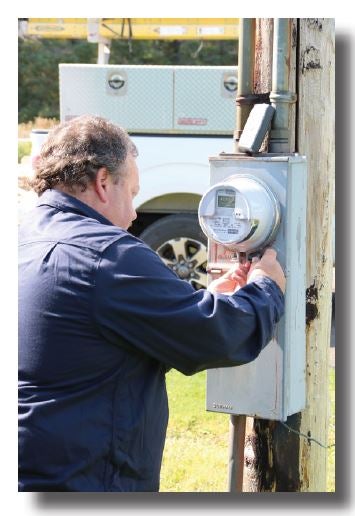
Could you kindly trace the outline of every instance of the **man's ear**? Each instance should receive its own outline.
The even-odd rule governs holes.
[[[94,189],[99,198],[101,202],[106,203],[108,199],[107,193],[107,189],[109,180],[109,174],[106,168],[107,167],[101,167],[97,172],[96,177],[94,181]]]

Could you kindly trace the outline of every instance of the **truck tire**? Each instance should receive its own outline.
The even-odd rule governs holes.
[[[196,290],[207,287],[207,275],[206,271],[207,261],[207,240],[199,225],[197,216],[190,214],[175,214],[163,217],[153,223],[138,236],[157,253],[165,264],[170,268],[182,279],[189,282]]]

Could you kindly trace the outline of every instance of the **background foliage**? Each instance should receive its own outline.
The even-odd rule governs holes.
[[[18,40],[19,72],[19,123],[27,122],[39,117],[59,119],[59,86],[58,63],[84,63],[93,64],[97,62],[98,45],[82,40],[21,39]],[[110,57],[110,64],[147,64],[170,65],[235,65],[237,60],[237,45],[235,41],[206,41],[202,43],[198,41],[167,41],[155,40],[151,41],[139,40],[130,41],[117,39],[112,41]]]

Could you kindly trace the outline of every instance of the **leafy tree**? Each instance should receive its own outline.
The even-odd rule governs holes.
[[[37,40],[32,39],[24,40],[19,39],[19,122],[27,122],[38,116],[48,118],[59,118],[59,80],[58,63],[74,63],[79,62],[96,63],[96,50],[94,46],[85,41],[75,40],[53,40],[49,39]]]
[[[232,65],[236,64],[237,56],[237,43],[234,41],[207,41],[201,42],[197,40],[170,41],[158,40],[134,40],[130,41],[117,39],[112,41],[110,59],[110,64],[145,64],[168,65]]]

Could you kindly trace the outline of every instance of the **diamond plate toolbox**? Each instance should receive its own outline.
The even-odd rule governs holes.
[[[237,67],[123,65],[59,64],[60,92],[60,116],[62,122],[83,114],[100,115],[125,128],[132,134],[148,133],[159,134],[211,134],[232,135],[235,123],[235,101],[237,90]]]

